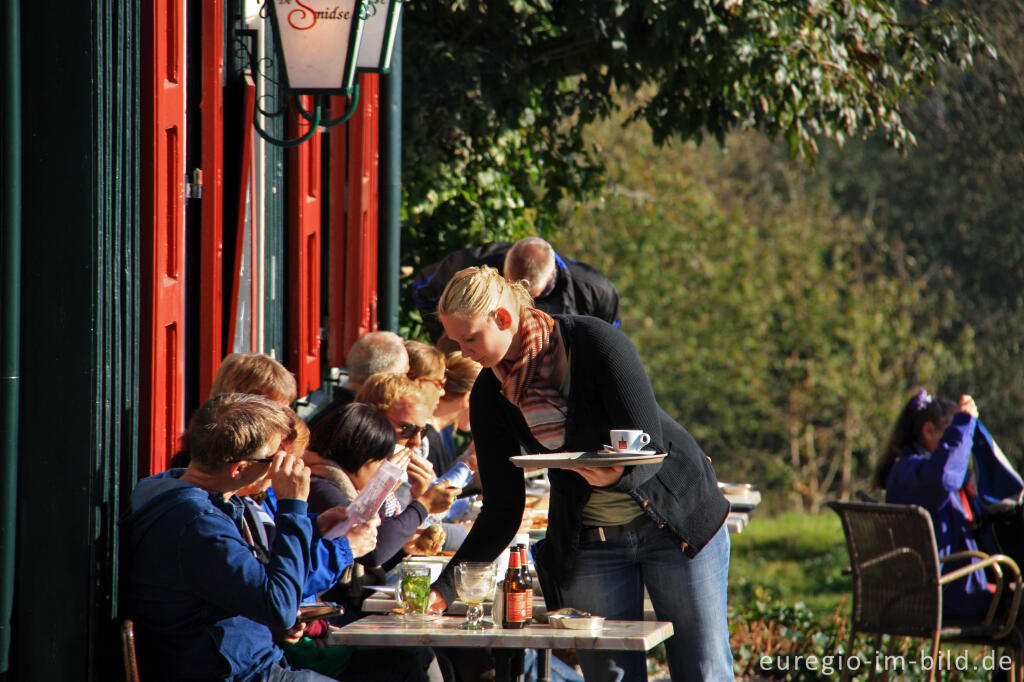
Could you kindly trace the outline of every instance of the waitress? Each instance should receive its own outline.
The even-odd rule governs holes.
[[[656,464],[550,470],[551,492],[548,533],[532,550],[549,609],[571,606],[613,620],[643,620],[643,591],[646,586],[658,619],[672,621],[675,634],[665,643],[672,680],[733,680],[726,607],[730,542],[725,522],[730,506],[719,489],[709,460],[689,433],[660,409],[636,349],[622,332],[600,319],[582,316],[551,316],[537,309],[522,283],[506,281],[494,267],[464,268],[448,283],[438,303],[438,314],[449,337],[460,345],[463,355],[484,366],[470,394],[470,418],[483,490],[483,507],[467,538],[433,587],[431,607],[443,609],[455,599],[453,566],[463,561],[493,561],[509,545],[521,523],[525,500],[524,474],[509,458],[525,453],[597,451],[613,429],[641,429],[650,435],[650,446],[668,457]],[[642,652],[579,650],[578,655],[587,682],[646,680],[646,655]]]

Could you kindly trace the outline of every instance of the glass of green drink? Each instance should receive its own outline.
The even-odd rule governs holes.
[[[430,566],[409,563],[401,565],[401,574],[397,598],[407,617],[412,620],[428,618],[428,607],[431,587],[430,576]]]

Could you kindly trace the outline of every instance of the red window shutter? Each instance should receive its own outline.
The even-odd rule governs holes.
[[[289,321],[289,367],[296,376],[299,396],[305,395],[320,387],[320,310],[321,154],[322,134],[318,132],[309,140],[293,148],[290,153],[289,259],[290,273],[288,281]],[[296,135],[301,135],[308,131],[308,122],[302,121],[297,127]],[[303,105],[309,110],[312,106],[311,97],[303,97]]]
[[[201,112],[202,140],[201,159],[204,184],[201,201],[201,240],[200,273],[202,294],[199,298],[199,400],[204,401],[209,393],[215,373],[223,356],[223,172],[223,147],[224,15],[223,0],[204,0],[199,6],[202,13],[202,75]]]
[[[146,34],[143,72],[146,82],[143,92],[152,96],[144,102],[144,162],[143,219],[150,223],[143,230],[144,247],[143,374],[141,396],[144,422],[141,473],[155,473],[165,469],[169,458],[177,449],[183,426],[184,314],[185,86],[185,0],[163,0],[144,4],[147,8],[143,23]]]
[[[334,128],[330,135],[331,153],[330,262],[329,331],[329,361],[332,366],[344,366],[348,350],[359,337],[377,328],[377,320],[379,141],[379,77],[375,74],[362,74],[359,81],[360,97],[359,106],[347,125]],[[341,98],[334,98],[336,111],[347,103]]]

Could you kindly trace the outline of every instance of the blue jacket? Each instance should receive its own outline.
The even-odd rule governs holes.
[[[346,568],[352,565],[354,559],[348,539],[344,535],[333,540],[322,537],[316,521],[318,514],[308,514],[312,525],[313,539],[310,555],[310,562],[307,568],[307,576],[303,591],[303,601],[316,601],[318,594],[334,586],[341,578]],[[277,514],[278,502],[271,488],[262,505],[266,513],[272,518]],[[268,548],[276,533],[268,529]]]
[[[294,625],[309,558],[312,531],[304,500],[280,499],[275,519],[276,534],[267,564],[261,563],[241,534],[242,504],[236,496],[226,501],[179,479],[185,470],[176,469],[141,480],[130,495],[130,514],[121,521],[126,539],[128,568],[127,581],[131,616],[135,622],[142,678],[149,680],[228,680],[240,682],[254,679],[284,654],[272,641],[271,628],[284,629]]]
[[[939,555],[943,556],[962,551],[979,549],[960,494],[967,478],[978,422],[974,417],[962,412],[955,415],[951,424],[944,432],[937,449],[932,453],[923,452],[923,448],[911,446],[894,465],[889,475],[886,490],[886,501],[895,504],[917,504],[927,509],[932,518]],[[965,579],[954,581],[943,588],[943,611],[955,616],[972,617],[984,612],[992,597],[983,571],[976,571]],[[970,500],[970,511],[972,519],[979,519],[982,512],[976,500]],[[944,573],[966,565],[967,561],[942,564]]]

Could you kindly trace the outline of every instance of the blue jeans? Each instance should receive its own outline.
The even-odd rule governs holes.
[[[286,661],[282,658],[262,673],[260,678],[261,682],[333,682],[331,678],[311,670],[295,670],[290,668]]]
[[[674,635],[665,642],[671,677],[674,682],[685,680],[720,682],[733,679],[733,661],[729,643],[727,612],[727,596],[730,541],[727,528],[723,527],[695,558],[686,557],[672,534],[650,522],[611,541],[581,544],[576,555],[573,572],[566,586],[561,588],[562,604],[611,619],[643,620],[643,587],[647,589],[658,620],[673,622]],[[633,682],[646,680],[646,655],[642,652],[608,651],[604,652],[576,650],[587,682]]]

